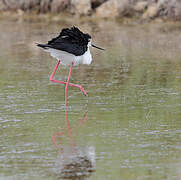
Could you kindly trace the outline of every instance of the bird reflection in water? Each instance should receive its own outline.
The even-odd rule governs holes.
[[[76,128],[86,123],[87,117],[87,113],[85,113],[82,119],[76,127],[75,126],[71,128],[70,129],[70,125],[68,117],[67,110],[65,109],[66,124],[66,128],[65,131],[60,132],[56,133],[52,136],[52,140],[59,152],[57,164],[57,170],[56,174],[58,174],[58,178],[62,179],[76,179],[81,180],[85,179],[91,175],[95,170],[96,165],[95,160],[95,149],[93,146],[83,147],[78,147],[75,142],[72,135],[72,129]],[[66,133],[67,132],[72,145],[68,147],[63,147],[58,144],[56,138],[59,136],[61,136]]]

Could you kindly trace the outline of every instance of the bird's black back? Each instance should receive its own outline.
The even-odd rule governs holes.
[[[72,28],[65,28],[60,32],[59,36],[56,37],[49,41],[47,42],[49,43],[42,45],[44,44],[38,44],[38,46],[39,46],[46,49],[47,48],[53,48],[59,50],[65,51],[69,53],[76,55],[74,56],[79,56],[84,54],[87,50],[87,46],[89,41],[90,38],[91,40],[91,36],[82,32],[76,27],[73,26]]]

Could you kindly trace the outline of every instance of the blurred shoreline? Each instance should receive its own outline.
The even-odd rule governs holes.
[[[23,0],[19,1],[13,0],[0,0],[0,18],[21,19],[31,18],[34,19],[38,18],[38,20],[45,19],[56,21],[60,18],[71,19],[79,19],[97,20],[114,20],[124,22],[138,22],[138,23],[154,21],[158,22],[173,21],[181,21],[181,0],[119,0],[33,0],[29,1]]]

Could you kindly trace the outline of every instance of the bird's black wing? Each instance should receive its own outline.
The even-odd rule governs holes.
[[[90,35],[82,33],[78,28],[74,27],[73,27],[70,29],[66,28],[62,30],[60,34],[56,37],[49,41],[47,42],[49,43],[42,45],[44,44],[38,44],[38,46],[46,49],[47,48],[53,48],[59,50],[65,51],[69,53],[76,55],[74,56],[79,56],[84,54],[87,51],[88,39],[92,38],[90,36]]]
[[[73,54],[77,56],[83,55],[85,52],[86,50],[87,52],[87,45],[81,45],[71,41],[71,40],[67,38],[61,39],[63,38],[58,38],[57,40],[51,43],[48,43],[48,46],[53,48],[56,49],[68,52],[69,53]]]

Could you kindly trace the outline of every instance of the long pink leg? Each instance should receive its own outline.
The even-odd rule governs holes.
[[[62,81],[56,80],[53,79],[54,75],[55,74],[60,63],[60,60],[59,60],[56,66],[49,79],[50,81],[62,84],[66,84],[67,83]],[[85,96],[88,96],[84,89],[81,85],[78,85],[70,83],[69,82],[69,86],[76,87],[80,89]]]
[[[72,68],[74,64],[74,62],[72,62],[69,72],[69,73],[66,84],[65,89],[65,109],[67,109],[67,96],[69,83],[70,78],[72,70]]]

